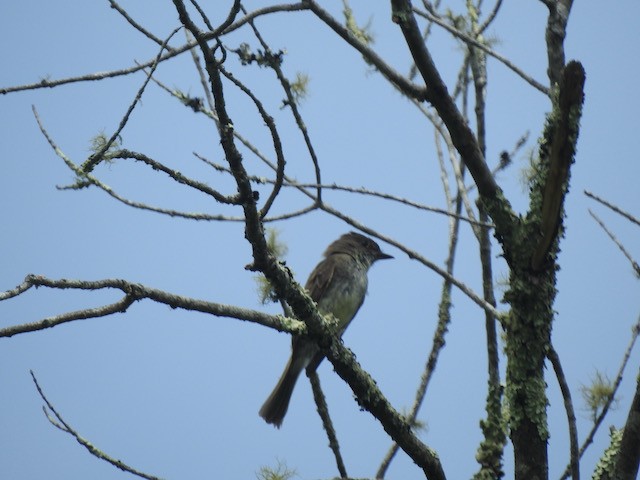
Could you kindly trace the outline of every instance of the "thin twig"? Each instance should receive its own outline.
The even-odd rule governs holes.
[[[491,24],[495,20],[504,0],[497,0],[495,5],[491,12],[480,26],[478,30],[480,34],[484,32]]]
[[[285,163],[283,148],[279,133],[274,120],[267,112],[263,104],[252,91],[220,65],[220,72],[229,80],[251,99],[268,129],[272,140],[273,146],[277,161],[276,176],[271,193],[263,205],[260,211],[260,215],[263,219],[267,215],[272,205],[279,193],[283,182]]]
[[[160,478],[135,469],[123,462],[108,455],[97,448],[90,442],[84,438],[68,423],[64,420],[60,414],[46,396],[43,391],[32,369],[30,373],[39,395],[45,403],[47,407],[43,406],[43,410],[48,420],[57,428],[71,435],[78,443],[86,448],[91,455],[110,464],[123,471],[128,472],[142,478],[149,480],[160,480]]]
[[[414,396],[414,401],[407,415],[407,419],[411,424],[415,423],[420,408],[424,401],[429,384],[435,370],[440,353],[445,344],[445,336],[448,331],[448,327],[451,321],[451,312],[452,304],[451,300],[452,282],[444,277],[438,309],[438,321],[434,332],[431,349],[425,363],[418,387]],[[445,263],[447,273],[453,276],[455,259],[458,245],[460,222],[459,215],[462,208],[462,199],[459,191],[455,203],[455,212],[451,211],[448,255]],[[385,455],[374,477],[379,480],[384,477],[391,463],[398,451],[398,445],[393,443]],[[439,145],[438,136],[438,130],[436,127],[436,142],[438,149],[442,175],[446,178],[446,170]],[[448,191],[448,184],[444,178],[445,191]],[[454,207],[451,201],[447,203],[453,211]]]
[[[159,63],[162,53],[165,49],[169,41],[180,28],[180,27],[173,30],[163,43],[157,56],[145,80],[139,89],[134,99],[128,108],[120,122],[119,126],[116,130],[100,150],[91,155],[80,167],[83,172],[91,172],[104,158],[105,153],[109,150],[119,136],[126,125],[132,112],[140,100],[150,80],[153,73],[156,69]]]
[[[121,149],[110,154],[110,159],[132,159],[143,163],[149,166],[154,170],[160,171],[166,174],[177,183],[185,185],[210,196],[220,203],[235,205],[239,204],[239,199],[238,195],[224,195],[202,182],[187,177],[179,171],[172,169],[142,153],[125,149]]]
[[[233,217],[200,213],[191,213],[157,207],[125,198],[118,194],[110,187],[99,180],[91,174],[83,172],[56,144],[44,126],[35,107],[32,108],[36,121],[41,131],[54,151],[77,176],[83,181],[67,187],[57,187],[61,189],[76,189],[86,186],[86,183],[96,186],[118,201],[134,208],[150,211],[170,216],[195,220],[236,221],[244,221],[239,217]],[[143,161],[156,170],[161,170],[179,183],[185,184],[204,193],[209,194],[223,203],[233,203],[233,197],[224,196],[205,184],[189,178],[176,171],[169,168],[142,154],[125,150],[121,150],[112,154],[111,158],[132,158]]]
[[[589,213],[600,226],[607,234],[611,239],[618,247],[630,262],[636,274],[636,275],[640,276],[640,266],[638,263],[626,249],[624,246],[617,238],[608,228],[602,220],[589,208]]]
[[[336,461],[336,465],[341,478],[347,479],[348,476],[340,450],[338,439],[328,411],[328,407],[320,382],[319,377],[316,370],[307,369],[306,372],[311,384],[315,403],[329,441],[329,446],[333,453]]]
[[[428,206],[405,198],[382,192],[372,190],[362,187],[352,187],[335,184],[323,184],[303,183],[288,181],[284,181],[282,186],[293,188],[321,188],[327,190],[334,190],[360,194],[385,199],[415,208],[419,210],[427,211],[440,214],[461,220],[468,223],[482,227],[493,228],[493,224],[479,221],[457,214],[441,208]],[[228,168],[211,162],[195,152],[195,156],[215,168],[216,170],[228,172]],[[273,180],[258,176],[250,176],[250,179],[258,183],[273,183]]]
[[[550,92],[549,88],[543,85],[518,67],[508,59],[485,45],[446,23],[445,21],[425,11],[414,8],[413,11],[420,16],[438,25],[463,41],[480,49],[487,54],[491,56],[503,64],[532,86],[547,96],[549,96]]]
[[[190,50],[190,51],[194,65],[197,71],[204,94],[207,100],[207,104],[210,110],[214,110],[214,104],[212,95],[208,85],[206,75],[197,51],[195,48]],[[154,76],[153,81],[166,91],[170,92],[175,97],[174,91],[163,85]],[[192,39],[192,36],[190,32],[185,29],[185,34],[189,43]],[[214,121],[218,121],[215,118]]]
[[[622,361],[615,380],[612,387],[611,393],[599,414],[595,419],[591,429],[580,448],[579,453],[580,460],[593,440],[595,435],[611,407],[615,399],[616,393],[621,383],[623,374],[637,339],[640,334],[640,315],[638,320],[632,328],[632,334],[631,339],[623,357]],[[571,470],[571,464],[568,464],[560,480],[564,480],[569,477]]]
[[[164,42],[159,38],[154,35],[139,24],[130,16],[126,10],[119,5],[115,0],[108,0],[112,8],[116,10],[132,27],[140,32],[145,36],[157,44],[157,45],[162,46]],[[168,45],[165,45],[166,50],[170,52],[174,52],[174,49]]]
[[[627,212],[621,209],[615,205],[605,200],[597,195],[585,190],[585,195],[593,199],[617,213],[639,226],[640,226],[640,220],[634,216]]]
[[[357,38],[345,27],[328,12],[322,8],[320,4],[314,0],[308,0],[304,3],[308,4],[312,12],[344,40],[357,50],[358,52],[386,78],[392,83],[398,87],[401,92],[408,97],[420,100],[424,99],[425,89],[420,87],[408,80],[402,75],[395,70],[386,62],[372,49]]]
[[[128,75],[150,67],[156,63],[155,58],[146,62],[137,64],[132,67],[109,71],[82,75],[55,80],[43,79],[35,83],[0,88],[0,95],[28,90],[35,90],[45,88],[54,88],[63,85],[82,82],[93,81],[98,81],[107,78],[113,78]],[[250,13],[245,17],[225,28],[223,32],[216,30],[212,32],[203,33],[202,38],[206,41],[211,40],[218,37],[222,34],[227,34],[239,28],[244,25],[249,21],[263,15],[280,12],[288,12],[308,10],[310,8],[303,2],[298,3],[277,5],[260,9]],[[160,57],[158,63],[161,63],[192,49],[198,45],[195,41],[173,49]]]
[[[284,91],[287,98],[286,104],[290,108],[298,129],[301,133],[314,168],[316,183],[321,184],[321,172],[318,158],[306,125],[298,108],[298,106],[290,84],[278,62],[270,62],[269,66],[275,73]],[[281,158],[282,154],[281,147],[275,151],[277,156],[276,181],[274,184],[274,189],[268,201],[261,209],[260,214],[264,218],[272,202],[279,191],[281,185],[284,178],[284,158]],[[254,34],[267,54],[272,51],[253,21],[248,21]],[[317,189],[316,194],[316,202],[322,202],[322,193],[321,189]]]

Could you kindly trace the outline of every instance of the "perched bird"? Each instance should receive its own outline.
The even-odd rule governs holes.
[[[338,320],[340,335],[345,330],[363,303],[367,290],[368,280],[367,273],[372,264],[378,260],[394,258],[382,252],[376,241],[355,232],[349,232],[330,244],[324,253],[324,258],[315,268],[310,275],[305,286],[311,297],[316,303],[321,314],[331,314]],[[294,336],[292,340],[292,353],[283,373],[274,389],[260,409],[259,414],[266,422],[279,428],[285,416],[295,384],[302,370],[309,366],[317,368],[324,356],[315,342],[306,336]]]

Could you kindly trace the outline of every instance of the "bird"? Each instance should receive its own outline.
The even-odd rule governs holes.
[[[394,258],[383,252],[375,241],[357,232],[350,232],[343,235],[328,246],[323,255],[324,257],[311,273],[305,285],[305,289],[316,303],[319,311],[323,315],[332,314],[338,322],[338,331],[341,336],[363,303],[368,287],[368,271],[377,260]],[[292,341],[292,351],[288,362],[277,384],[259,411],[259,415],[268,423],[280,428],[286,414],[295,385],[302,370],[308,367],[315,370],[324,357],[315,341],[306,336],[293,336]]]

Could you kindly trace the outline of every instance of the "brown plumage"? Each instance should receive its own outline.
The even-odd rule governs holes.
[[[376,242],[356,232],[349,232],[330,244],[324,253],[324,258],[311,273],[305,287],[312,299],[316,302],[321,313],[326,314],[331,313],[338,320],[341,333],[345,330],[363,303],[367,288],[367,272],[375,261],[392,257],[382,252]],[[316,369],[324,357],[315,342],[306,337],[299,336],[292,339],[292,354],[276,386],[259,411],[260,416],[268,423],[280,427],[286,413],[297,379],[304,368]]]

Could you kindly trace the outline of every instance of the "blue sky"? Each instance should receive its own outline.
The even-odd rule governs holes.
[[[305,379],[300,380],[282,430],[265,425],[256,413],[278,377],[289,353],[289,337],[253,324],[180,311],[142,301],[125,314],[74,323],[0,341],[0,432],[0,475],[4,478],[127,478],[125,474],[88,455],[75,441],[48,424],[28,371],[33,368],[47,394],[69,423],[98,447],[140,469],[165,478],[253,478],[258,468],[283,460],[303,478],[326,478],[337,474]],[[73,175],[47,145],[34,120],[30,107],[35,104],[47,129],[63,151],[78,164],[86,158],[93,135],[113,132],[145,77],[139,75],[0,96],[0,154],[3,164],[0,192],[5,218],[0,248],[4,253],[0,290],[12,289],[29,273],[80,279],[123,278],[183,295],[274,312],[258,302],[253,275],[242,268],[252,259],[239,223],[183,221],[125,207],[98,190],[58,191],[54,186],[72,183]],[[598,369],[614,377],[638,315],[637,282],[628,262],[589,216],[588,208],[598,212],[637,258],[638,229],[584,197],[588,189],[637,215],[639,166],[636,149],[639,62],[633,53],[640,40],[637,24],[640,3],[623,0],[605,5],[575,1],[566,42],[567,58],[582,61],[587,73],[585,112],[567,204],[567,235],[563,241],[553,337],[578,409],[581,440],[590,428],[578,391]],[[258,25],[272,46],[286,50],[284,69],[292,78],[298,70],[310,76],[309,95],[300,108],[321,162],[323,181],[383,191],[442,208],[444,202],[430,123],[378,75],[368,70],[358,55],[308,13],[288,13],[261,20]],[[155,57],[158,47],[135,31],[105,2],[4,2],[1,12],[0,88],[125,67]],[[388,245],[381,246],[397,259],[376,265],[371,272],[369,296],[344,339],[397,409],[410,406],[435,326],[441,279]],[[422,438],[438,452],[449,478],[467,478],[478,468],[474,458],[484,406],[485,369],[483,313],[456,290],[452,325],[420,418],[430,426]],[[199,163],[192,151],[223,163],[214,124],[188,110],[152,84],[123,134],[123,146],[140,151],[228,193],[233,188],[229,179]],[[501,150],[510,150],[523,133],[530,130],[529,143],[497,179],[518,212],[526,210],[527,194],[520,179],[549,107],[548,100],[499,63],[489,59],[487,159],[494,166]],[[328,203],[441,264],[446,256],[447,220],[441,216],[350,194],[325,192]],[[319,370],[350,476],[373,476],[390,443],[371,415],[359,411],[348,388],[325,362]],[[495,48],[541,82],[546,83],[545,8],[541,2],[506,2],[489,35],[497,41]],[[95,170],[98,176],[124,196],[168,208],[213,213],[240,214],[201,195],[177,187],[144,166],[121,162]],[[290,248],[286,261],[303,283],[326,245],[351,227],[327,215],[316,213],[275,225]],[[311,162],[269,70],[234,65],[236,75],[254,88],[278,123],[291,177],[313,182]],[[0,304],[2,327],[114,301],[117,293],[52,292],[41,289]],[[398,28],[390,22],[388,2],[351,1],[360,22],[370,20],[379,53],[399,71],[406,72],[410,60]],[[557,478],[566,465],[568,450],[565,415],[554,376],[548,369],[551,478]],[[640,358],[635,350],[621,388],[619,408],[607,419],[583,464],[583,476],[589,475],[607,440],[607,425],[622,425],[632,396]],[[227,89],[229,109],[236,128],[272,157],[267,133],[252,106],[233,89]],[[132,16],[162,39],[178,24],[171,2],[154,2],[153,8],[137,2],[122,3]],[[168,85],[201,96],[201,88],[188,55],[159,66],[156,76]],[[428,46],[451,89],[462,52],[437,28]],[[463,228],[455,275],[476,290],[481,288],[476,246],[468,228]],[[388,478],[420,478],[421,472],[401,453],[389,471]],[[286,190],[273,208],[276,214],[306,206],[304,198]],[[269,173],[245,151],[246,168],[260,176]],[[252,39],[244,29],[225,40],[230,47]],[[497,258],[495,279],[504,279],[504,264]],[[339,15],[340,2],[332,1],[325,7]],[[460,10],[465,2],[451,2],[452,9]],[[252,10],[267,2],[247,2]],[[223,13],[210,12],[215,23]],[[511,455],[505,457],[510,477]]]

